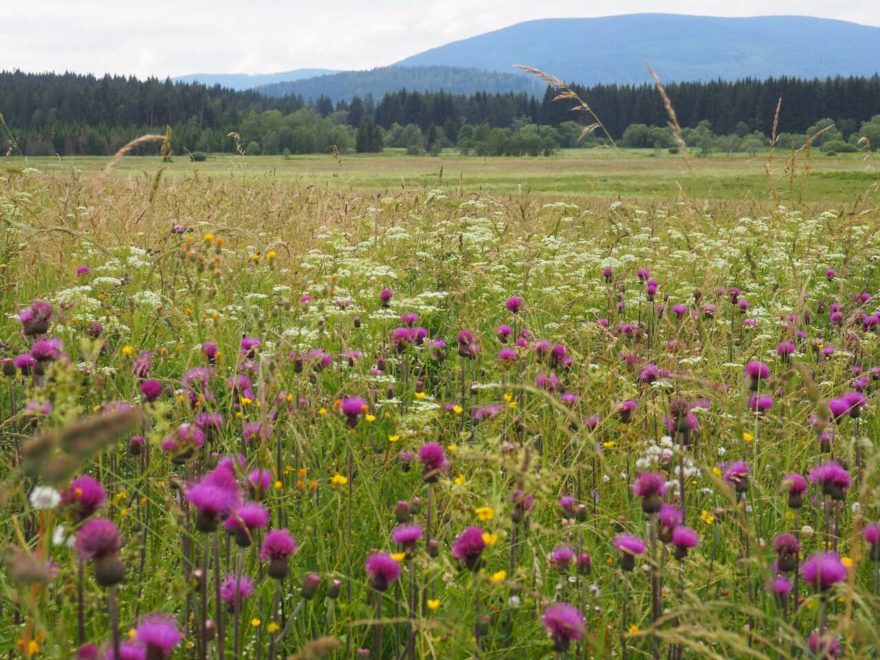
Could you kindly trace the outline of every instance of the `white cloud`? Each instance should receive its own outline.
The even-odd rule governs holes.
[[[837,4],[818,0],[663,0],[618,0],[612,4],[588,5],[581,0],[558,0],[539,3],[530,0],[340,0],[330,3],[276,0],[156,0],[137,4],[115,0],[33,0],[5,3],[0,30],[0,69],[46,70],[166,76],[197,72],[270,72],[302,67],[357,69],[386,65],[422,50],[525,20],[547,17],[594,16],[611,13],[658,12],[744,16],[765,14],[799,14],[841,19],[880,26],[880,4],[874,0],[849,0]]]

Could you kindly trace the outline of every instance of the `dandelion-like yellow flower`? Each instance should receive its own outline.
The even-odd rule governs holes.
[[[268,633],[273,634],[277,632],[281,629],[280,625],[277,622],[273,621],[268,624],[266,628]]]
[[[275,482],[274,480],[273,486],[275,490],[281,490],[283,486],[282,482],[280,480],[276,480]]]
[[[438,609],[440,605],[440,600],[438,599],[428,599],[426,603],[428,608],[429,609],[433,611]]]
[[[267,261],[271,261],[277,258],[277,252],[274,250],[270,250],[266,253],[265,257]]]
[[[454,443],[451,443],[446,446],[447,450],[451,453],[455,453],[458,449],[458,445]]]
[[[747,442],[751,442],[754,441],[754,436],[751,434],[747,432],[742,432],[742,437],[743,441]]]
[[[712,471],[713,475],[717,477],[721,477],[722,475],[722,470],[717,466],[713,466]]]
[[[486,546],[489,547],[493,546],[497,544],[498,538],[498,534],[487,532],[482,533],[482,538]]]
[[[130,345],[125,345],[121,350],[122,354],[126,356],[126,357],[130,357],[132,356],[134,352],[134,348]]]
[[[502,582],[507,579],[507,572],[504,570],[500,570],[490,575],[490,579],[493,583],[497,583]]]
[[[250,623],[254,628],[259,627],[262,623],[260,619],[255,617],[256,618],[251,619]]]
[[[463,410],[462,406],[458,404],[455,404],[452,409],[455,414],[460,414],[464,411]]]
[[[371,414],[366,414],[364,418],[366,422],[370,423],[375,422],[377,418],[375,415]]]
[[[319,415],[321,416],[325,416],[328,414],[328,410],[326,408],[322,407],[321,407],[318,412]]]
[[[483,522],[488,521],[494,518],[494,511],[491,507],[485,506],[474,508],[474,512],[478,519]]]
[[[614,448],[616,446],[616,442],[614,441],[605,441],[607,442],[603,442],[603,448],[608,449]]]
[[[414,394],[415,398],[420,400],[425,398],[426,397],[426,393],[424,392],[417,392]]]
[[[213,242],[215,237],[212,233],[207,233],[203,235],[203,240],[206,242]]]
[[[399,563],[403,561],[406,557],[406,553],[404,552],[399,552],[395,553],[391,553],[391,555],[390,555],[393,559]]]
[[[330,479],[330,483],[335,486],[345,486],[348,482],[348,478],[344,476],[339,473],[337,473]]]
[[[400,435],[396,434],[394,434],[389,436],[389,442],[394,443],[398,442],[400,439]]]
[[[464,475],[462,474],[458,474],[454,479],[454,483],[459,486],[464,484],[466,480]]]
[[[640,630],[638,625],[636,624],[631,624],[628,629],[628,634],[633,635],[637,634]]]
[[[712,525],[715,520],[715,516],[710,512],[706,510],[702,510],[700,516],[701,520],[708,525]]]
[[[854,564],[853,560],[848,556],[845,556],[841,557],[841,562],[848,570],[852,568]]]
[[[503,398],[507,403],[511,402],[513,398],[512,394],[508,392],[503,394]]]

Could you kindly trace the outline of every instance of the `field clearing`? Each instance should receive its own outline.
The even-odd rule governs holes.
[[[816,156],[805,176],[764,175],[767,158],[694,158],[689,170],[677,156],[578,151],[548,159],[412,158],[399,154],[330,158],[214,157],[204,164],[129,157],[102,180],[106,158],[4,160],[0,173],[0,533],[6,566],[0,574],[0,649],[29,657],[66,658],[93,644],[93,657],[156,658],[278,658],[320,647],[332,658],[714,658],[867,657],[880,653],[880,215],[872,160]]]
[[[796,155],[793,178],[787,165],[792,153],[779,150],[771,162],[769,152],[754,157],[738,154],[698,158],[691,153],[686,161],[679,155],[641,150],[563,150],[557,156],[531,158],[462,156],[448,152],[438,157],[412,157],[391,149],[382,154],[344,154],[339,163],[330,155],[237,157],[215,153],[204,163],[194,163],[181,156],[168,164],[155,157],[126,157],[113,173],[117,176],[154,176],[161,167],[164,176],[257,178],[324,187],[337,191],[428,191],[440,187],[462,192],[501,195],[532,193],[547,198],[666,200],[677,198],[680,187],[688,197],[700,200],[736,200],[762,203],[772,199],[784,204],[844,205],[876,191],[880,178],[880,164],[872,155],[851,154],[829,157],[817,151],[808,156],[802,152]],[[110,159],[97,157],[74,157],[66,158],[28,158],[27,163],[41,170],[62,175],[76,169],[88,177],[99,173]],[[7,159],[4,166],[15,169],[25,165],[22,159]]]

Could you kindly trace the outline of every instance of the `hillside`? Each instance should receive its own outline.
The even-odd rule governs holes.
[[[256,88],[257,92],[274,97],[290,95],[300,95],[307,100],[315,99],[323,95],[335,101],[349,100],[355,96],[365,97],[369,93],[378,98],[388,93],[404,89],[412,91],[433,91],[442,90],[456,94],[519,92],[541,93],[543,87],[527,76],[513,72],[500,72],[482,71],[471,68],[458,68],[442,66],[420,67],[386,67],[363,71],[350,71],[315,77],[299,81],[281,82]]]
[[[490,71],[509,72],[514,64],[526,64],[546,70],[563,79],[585,84],[604,83],[639,83],[647,80],[645,62],[649,63],[667,81],[702,81],[716,79],[766,78],[776,76],[811,78],[842,75],[872,76],[880,69],[880,29],[837,20],[789,16],[738,18],[724,18],[660,14],[635,14],[597,18],[544,19],[526,22],[452,43],[414,55],[399,62],[398,66],[411,67],[436,66],[469,67]]]
[[[265,85],[282,82],[299,80],[334,73],[336,72],[330,69],[310,68],[304,68],[283,72],[267,74],[220,74],[198,73],[173,78],[174,82],[199,83],[210,87],[216,85],[239,91],[246,90]]]

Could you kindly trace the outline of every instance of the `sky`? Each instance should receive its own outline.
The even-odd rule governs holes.
[[[300,68],[363,69],[387,65],[423,50],[527,20],[554,17],[581,17],[647,12],[732,16],[795,14],[846,20],[880,27],[880,2],[876,0],[723,0],[613,0],[595,4],[584,0],[327,0],[83,0],[0,0],[0,70],[46,71],[167,77],[195,73],[268,73]]]

